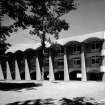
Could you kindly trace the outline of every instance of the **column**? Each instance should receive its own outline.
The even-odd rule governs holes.
[[[27,59],[25,57],[25,80],[31,80],[29,69]]]
[[[67,55],[66,51],[66,47],[65,45],[64,52],[64,80],[67,81],[69,80],[69,76],[68,67],[67,57],[66,53]]]
[[[10,69],[8,62],[7,60],[6,63],[6,67],[7,65],[6,72],[6,77],[7,75],[6,79],[8,80],[12,80],[12,77]]]
[[[15,80],[21,80],[19,69],[18,64],[16,59],[15,61]]]
[[[0,80],[4,80],[4,77],[1,65],[0,63]]]
[[[103,71],[102,81],[105,81],[105,42],[104,40],[102,47],[102,52],[101,52],[103,57],[102,62],[101,69],[100,67],[101,71],[102,73]]]
[[[84,44],[82,44],[81,47],[81,67],[82,77],[82,81],[87,81],[86,69],[85,60],[84,48]]]
[[[101,72],[103,72],[102,81],[105,81],[105,56],[103,56],[102,64],[101,68]]]
[[[53,65],[51,55],[51,49],[49,47],[49,80],[51,81],[55,80],[54,75],[53,69]]]
[[[41,80],[41,74],[39,62],[38,57],[36,57],[36,80]]]

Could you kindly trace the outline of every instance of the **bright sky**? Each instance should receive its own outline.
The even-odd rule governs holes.
[[[105,31],[105,0],[78,0],[78,1],[80,5],[76,11],[72,11],[71,13],[66,16],[65,15],[66,20],[70,23],[70,27],[68,31],[64,32],[61,32],[60,35],[61,38],[68,37],[76,35],[86,34],[89,33],[101,31]],[[8,39],[9,42],[13,44],[24,43],[35,43],[37,42],[29,38],[29,35],[27,30],[25,31],[20,30],[20,31],[14,34],[9,38]]]

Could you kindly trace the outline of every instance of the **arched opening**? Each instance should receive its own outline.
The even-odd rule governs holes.
[[[64,80],[64,71],[59,71],[54,74],[55,78],[55,80]]]
[[[81,71],[79,70],[75,71],[73,71],[69,73],[70,80],[79,80],[80,82],[81,78]]]
[[[101,81],[102,79],[103,73],[101,72],[90,72],[86,74],[88,75],[87,76],[88,80],[97,81]]]

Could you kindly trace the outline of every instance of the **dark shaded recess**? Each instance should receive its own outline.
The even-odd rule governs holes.
[[[14,91],[22,89],[28,89],[29,88],[42,86],[42,84],[36,83],[0,83],[0,91]]]
[[[102,76],[103,78],[102,74],[103,75],[102,73],[97,73],[91,72],[93,73],[89,73],[87,74],[88,80],[97,81],[102,81]]]
[[[49,72],[45,72],[44,75],[44,80],[49,80],[48,76],[49,74]]]
[[[75,80],[78,81],[76,80],[80,81],[81,79],[82,78],[77,78],[77,73],[81,73],[81,71],[77,71],[79,70],[71,72],[70,71],[69,76],[71,80]]]
[[[55,76],[55,80],[64,80],[64,71],[59,71],[54,74]]]

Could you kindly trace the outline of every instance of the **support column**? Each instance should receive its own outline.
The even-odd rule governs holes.
[[[101,68],[100,67],[102,74],[103,72],[102,81],[105,81],[105,39],[102,46],[102,50],[101,55],[103,56]]]
[[[49,80],[51,81],[55,80],[54,75],[53,69],[53,65],[51,55],[51,50],[49,48]]]
[[[29,69],[27,59],[25,57],[25,80],[31,80]]]
[[[39,62],[38,57],[36,57],[36,80],[41,80],[41,74]]]
[[[82,81],[87,81],[86,66],[85,63],[85,59],[84,48],[84,44],[82,44],[81,47],[81,67],[82,77]]]
[[[1,65],[0,63],[0,80],[4,80],[4,77]]]
[[[19,69],[17,62],[17,60],[15,60],[15,80],[21,80]]]
[[[7,75],[6,79],[8,80],[12,80],[12,77],[10,69],[8,62],[7,60],[6,63],[6,67],[7,65],[6,72],[6,77]]]
[[[64,48],[64,80],[67,81],[69,80],[69,75],[68,68],[67,55],[66,56],[67,52],[66,54],[66,48]]]

